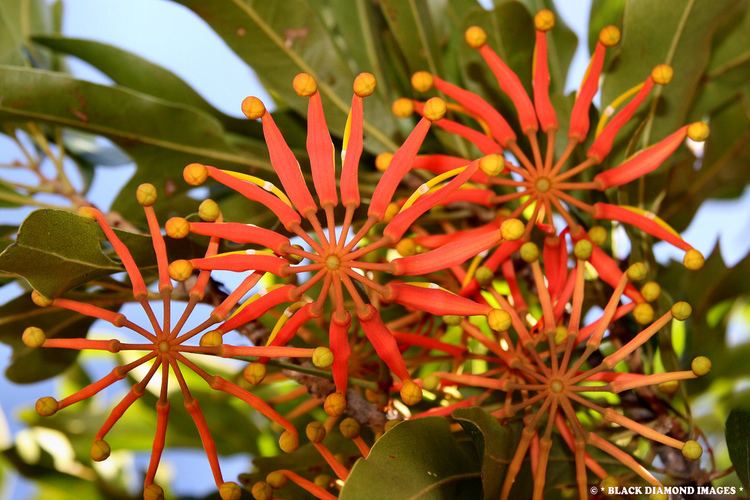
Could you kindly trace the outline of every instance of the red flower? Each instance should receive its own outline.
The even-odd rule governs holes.
[[[679,439],[625,416],[614,407],[602,404],[601,394],[615,394],[634,389],[695,378],[710,371],[710,361],[704,357],[694,358],[691,370],[646,375],[625,370],[621,363],[673,320],[686,320],[692,309],[686,302],[676,302],[669,311],[654,321],[650,304],[644,309],[633,303],[620,303],[622,296],[633,280],[642,280],[646,273],[643,264],[632,265],[626,273],[618,272],[615,289],[600,318],[585,326],[581,325],[584,311],[584,271],[586,263],[594,254],[592,244],[583,238],[573,247],[577,263],[572,273],[567,266],[567,256],[561,259],[552,244],[544,250],[545,270],[539,263],[540,252],[534,243],[525,243],[520,250],[521,258],[530,265],[535,292],[534,297],[541,308],[541,316],[535,320],[517,305],[513,305],[491,285],[485,288],[506,314],[501,323],[494,326],[501,332],[496,339],[464,319],[461,325],[466,336],[477,340],[489,350],[490,369],[475,374],[462,371],[467,365],[451,372],[436,372],[443,387],[451,385],[480,388],[482,392],[469,398],[473,404],[482,404],[497,390],[504,394],[500,408],[496,404],[492,415],[503,421],[522,416],[524,425],[518,445],[507,470],[501,497],[508,498],[525,456],[530,454],[534,480],[534,499],[542,498],[553,432],[557,431],[574,454],[580,499],[588,498],[587,468],[602,480],[615,481],[586,450],[587,445],[593,446],[623,464],[652,485],[660,485],[660,481],[631,456],[599,433],[610,426],[623,427],[649,440],[681,450],[686,459],[696,460],[703,452],[696,441]],[[646,326],[630,338],[614,338],[610,327],[616,320],[631,311]],[[599,426],[591,427],[591,418],[579,419],[579,412],[592,412],[600,418]],[[652,301],[659,295],[653,284],[646,284],[642,293]],[[461,401],[439,411],[446,413],[466,403]]]
[[[412,167],[420,146],[432,123],[445,114],[445,103],[436,97],[424,105],[424,116],[392,158],[389,167],[375,187],[368,207],[366,220],[353,236],[349,235],[355,210],[359,207],[358,166],[362,151],[363,99],[374,91],[375,79],[370,73],[362,73],[355,79],[352,106],[344,136],[339,194],[336,193],[335,158],[316,82],[310,75],[303,73],[294,78],[294,88],[299,95],[309,97],[307,147],[318,203],[313,199],[298,163],[263,103],[253,96],[245,99],[241,108],[249,119],[261,119],[271,161],[284,190],[266,181],[247,175],[198,164],[187,165],[184,172],[185,181],[197,186],[210,177],[250,199],[265,205],[280,219],[287,232],[305,241],[309,251],[291,243],[288,236],[252,226],[219,222],[212,224],[189,223],[183,219],[173,220],[173,226],[187,227],[194,233],[223,238],[236,243],[257,245],[268,250],[233,252],[190,261],[193,267],[203,270],[221,269],[239,272],[268,273],[283,277],[311,271],[312,277],[300,285],[285,285],[250,303],[217,329],[223,333],[258,318],[272,308],[283,303],[293,303],[269,345],[285,345],[306,321],[323,314],[326,302],[330,302],[329,343],[334,355],[333,374],[337,392],[328,397],[325,408],[330,414],[340,414],[344,409],[348,373],[350,310],[355,313],[360,326],[379,356],[401,381],[401,396],[409,404],[421,400],[421,390],[412,380],[393,334],[382,321],[377,305],[381,299],[419,310],[451,314],[465,307],[468,301],[445,290],[403,285],[383,286],[373,279],[375,271],[400,276],[422,275],[456,266],[501,241],[521,237],[521,222],[512,219],[474,236],[450,243],[420,255],[410,255],[400,243],[403,236],[420,216],[455,192],[480,169],[481,160],[462,165],[428,182],[400,206],[392,202],[397,186]],[[408,254],[387,263],[376,251],[393,246]],[[345,210],[340,224],[333,213],[340,202]],[[306,294],[317,284],[321,285],[317,297],[307,299]],[[489,314],[491,307],[472,308],[472,314]],[[353,303],[353,310],[346,303],[347,294]],[[372,230],[380,231],[380,236],[373,237]],[[324,218],[323,224],[317,213],[321,211]],[[302,227],[309,223],[310,232]]]
[[[569,121],[566,146],[560,157],[555,158],[555,145],[559,126],[557,114],[550,101],[549,88],[550,78],[547,59],[547,32],[555,25],[554,13],[543,9],[535,16],[536,44],[533,71],[533,100],[527,93],[519,78],[487,43],[487,34],[479,27],[470,27],[465,34],[466,42],[478,51],[496,78],[501,89],[513,102],[521,130],[528,140],[533,157],[529,158],[519,147],[516,134],[502,115],[481,97],[426,72],[414,73],[411,83],[417,91],[424,92],[434,88],[457,102],[449,108],[469,116],[482,126],[483,133],[444,117],[435,121],[435,125],[467,139],[485,154],[500,154],[507,151],[516,161],[506,161],[504,171],[516,177],[504,177],[493,174],[472,179],[486,185],[485,189],[463,190],[452,201],[463,200],[490,205],[516,204],[509,216],[518,217],[528,209],[532,212],[526,228],[526,236],[536,224],[548,232],[553,231],[553,214],[560,214],[573,231],[580,226],[569,210],[573,207],[589,214],[595,219],[616,221],[630,225],[686,251],[684,262],[689,269],[699,269],[704,257],[655,214],[631,207],[603,203],[587,204],[573,193],[580,191],[603,191],[626,184],[658,169],[688,137],[697,141],[704,141],[709,133],[707,124],[698,122],[682,127],[659,142],[636,153],[619,165],[599,173],[590,181],[574,181],[575,177],[603,162],[609,154],[618,133],[648,97],[654,85],[666,85],[672,78],[672,68],[664,64],[656,66],[644,82],[627,91],[604,110],[585,160],[578,165],[568,166],[570,155],[586,141],[589,131],[589,111],[598,87],[607,48],[619,43],[620,31],[609,25],[602,30],[586,74],[577,95]],[[415,167],[440,172],[462,162],[460,158],[437,155],[416,158]],[[424,115],[424,107],[420,102],[403,99],[394,103],[394,112],[404,117],[414,110]],[[495,186],[511,190],[505,194],[495,194]],[[546,142],[546,152],[542,153],[541,142]],[[540,128],[545,135],[539,139]]]
[[[130,406],[143,395],[149,382],[160,373],[161,387],[156,407],[157,421],[151,458],[144,482],[144,498],[156,499],[163,496],[162,488],[153,483],[164,446],[170,408],[168,393],[170,373],[176,378],[182,394],[185,407],[196,426],[222,499],[239,498],[240,490],[236,483],[224,481],[219,465],[216,448],[198,402],[185,381],[182,370],[188,368],[204,379],[211,388],[237,397],[284,428],[280,441],[281,447],[287,451],[294,449],[298,440],[296,428],[261,399],[221,376],[209,374],[187,356],[193,354],[226,357],[295,357],[310,358],[322,354],[312,349],[272,346],[264,347],[227,345],[223,343],[221,332],[214,330],[204,334],[199,345],[188,345],[189,340],[204,332],[234,307],[241,295],[233,294],[216,307],[210,318],[191,330],[183,333],[183,327],[196,306],[204,297],[210,271],[201,271],[189,292],[189,300],[176,324],[172,327],[171,316],[173,287],[170,275],[176,279],[185,279],[190,271],[179,261],[168,264],[166,246],[152,206],[156,200],[156,191],[153,185],[145,184],[138,187],[137,197],[145,212],[158,266],[158,290],[162,300],[164,313],[161,319],[157,318],[150,304],[146,283],[128,248],[111,228],[100,211],[92,208],[81,209],[81,214],[96,220],[124,266],[131,283],[135,300],[140,303],[150,321],[150,326],[143,327],[130,321],[124,314],[83,302],[62,298],[48,299],[35,292],[31,295],[37,305],[64,308],[126,328],[143,337],[143,343],[127,343],[117,340],[63,339],[47,338],[39,328],[29,327],[24,331],[23,340],[28,347],[107,351],[113,353],[132,351],[144,353],[134,361],[117,367],[110,374],[60,401],[47,396],[37,401],[36,410],[41,416],[49,416],[95,394],[129,375],[140,365],[150,365],[147,373],[115,407],[96,435],[91,451],[92,458],[97,461],[105,460],[111,452],[105,437]],[[217,253],[219,237],[212,237],[206,253],[207,258]],[[204,204],[200,212],[213,212],[220,217],[214,206]]]

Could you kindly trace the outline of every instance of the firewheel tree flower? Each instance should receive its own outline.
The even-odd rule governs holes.
[[[592,244],[587,240],[580,240],[574,245],[575,268],[571,270],[554,261],[540,265],[540,249],[532,242],[524,243],[520,251],[521,258],[530,266],[534,289],[534,297],[541,309],[540,318],[532,319],[493,288],[487,288],[507,315],[505,325],[497,338],[492,338],[466,320],[460,323],[468,338],[476,339],[488,350],[491,362],[489,369],[477,374],[461,370],[434,373],[443,386],[473,387],[484,391],[481,395],[469,398],[475,404],[487,401],[492,394],[501,393],[501,404],[493,407],[492,416],[503,422],[520,416],[523,426],[517,447],[508,466],[500,498],[508,498],[526,455],[530,456],[533,475],[533,498],[543,498],[546,471],[553,441],[552,434],[556,431],[574,455],[579,498],[588,498],[587,468],[608,486],[618,483],[586,449],[588,445],[612,457],[651,485],[660,486],[661,482],[632,456],[599,433],[601,428],[620,427],[651,441],[677,449],[689,460],[698,460],[703,450],[694,439],[682,440],[626,416],[605,402],[605,397],[650,386],[667,386],[704,375],[710,371],[710,359],[700,356],[693,359],[690,370],[647,374],[629,371],[624,361],[673,320],[685,321],[693,311],[686,302],[674,302],[671,309],[641,330],[626,338],[611,338],[611,324],[633,309],[633,303],[620,303],[625,289],[631,282],[645,279],[646,269],[642,263],[634,264],[621,276],[600,317],[587,325],[581,324],[584,313],[584,275],[586,262],[592,255]],[[646,283],[643,294],[651,298],[658,296],[658,284]],[[450,407],[437,409],[444,414],[450,411]],[[591,413],[598,417],[592,425]],[[463,406],[461,401],[451,407]]]
[[[363,224],[351,235],[354,213],[361,203],[358,181],[358,169],[363,147],[363,99],[373,93],[376,84],[374,76],[366,72],[357,76],[353,85],[354,94],[344,136],[339,184],[337,191],[334,150],[316,81],[306,72],[295,76],[293,86],[298,95],[309,97],[307,143],[313,184],[318,199],[314,201],[299,164],[263,103],[257,97],[246,97],[241,106],[248,119],[260,119],[272,164],[283,189],[257,177],[201,164],[189,164],[184,170],[184,178],[190,185],[200,185],[210,178],[267,207],[277,216],[287,234],[248,225],[228,222],[196,223],[174,218],[167,225],[167,233],[177,238],[191,233],[217,237],[236,243],[260,246],[261,250],[236,251],[183,262],[194,269],[251,272],[246,281],[267,273],[283,278],[310,272],[313,276],[300,285],[288,284],[245,301],[240,312],[217,330],[227,333],[239,323],[255,320],[277,305],[289,304],[272,334],[269,346],[285,345],[309,319],[323,315],[327,300],[331,305],[328,342],[333,353],[333,377],[337,391],[327,396],[324,407],[330,415],[340,415],[345,409],[350,348],[348,334],[352,320],[349,310],[353,311],[361,328],[378,355],[400,380],[400,395],[407,404],[420,402],[423,391],[412,379],[394,337],[381,318],[377,305],[383,300],[430,313],[493,316],[493,308],[467,300],[439,287],[397,282],[382,285],[373,279],[376,271],[398,277],[419,276],[456,266],[499,242],[519,239],[524,227],[518,219],[509,219],[496,227],[415,256],[398,244],[417,218],[452,194],[488,161],[477,160],[455,168],[420,187],[414,195],[401,204],[392,201],[398,185],[410,169],[431,124],[445,116],[445,101],[435,97],[424,104],[424,116],[394,155],[390,167],[374,188]],[[384,262],[375,251],[395,246],[404,256]],[[292,243],[286,234],[297,236],[308,245],[308,250]],[[265,371],[259,362],[252,367],[259,381]],[[321,286],[314,300],[305,296],[317,283]],[[343,220],[337,221],[333,211],[343,204]],[[344,295],[350,298],[354,306],[350,309]],[[373,304],[371,293],[380,297]]]
[[[419,93],[435,89],[456,102],[448,105],[450,109],[470,117],[480,125],[480,131],[448,118],[437,120],[435,125],[470,141],[484,154],[506,155],[515,159],[505,161],[505,168],[492,175],[475,175],[472,180],[486,186],[458,191],[451,201],[467,201],[493,206],[512,204],[511,218],[530,213],[526,235],[536,226],[548,232],[553,232],[553,215],[558,213],[572,230],[579,225],[569,209],[575,208],[598,220],[609,220],[632,226],[685,251],[683,263],[691,270],[703,267],[703,255],[682,239],[678,233],[654,214],[636,207],[597,202],[591,205],[580,199],[580,193],[587,191],[603,191],[625,185],[656,170],[689,138],[694,141],[705,141],[710,131],[703,121],[685,125],[655,144],[635,153],[617,166],[600,171],[590,180],[578,180],[584,173],[604,163],[611,151],[618,132],[629,122],[655,86],[669,84],[674,70],[666,64],[657,65],[645,80],[624,93],[605,108],[594,131],[591,144],[585,152],[585,160],[576,165],[569,165],[571,157],[589,138],[591,103],[597,92],[607,49],[619,43],[620,31],[615,25],[602,28],[587,71],[579,89],[570,115],[564,149],[559,156],[555,157],[555,145],[559,139],[559,118],[549,96],[550,76],[548,65],[547,33],[555,24],[554,13],[545,9],[535,15],[536,41],[533,64],[532,97],[528,94],[518,76],[488,44],[486,31],[474,25],[465,31],[465,41],[478,51],[496,78],[501,89],[514,105],[521,132],[526,136],[532,155],[528,157],[519,146],[517,135],[504,116],[480,96],[424,71],[414,73],[411,84]],[[428,155],[417,158],[414,167],[439,173],[463,163],[463,159],[445,155]],[[413,111],[424,114],[424,103],[402,97],[394,103],[393,110],[398,116],[409,116]],[[493,188],[504,188],[510,192],[498,195]]]
[[[143,337],[141,344],[124,342],[117,339],[97,340],[82,338],[47,338],[41,329],[31,326],[23,332],[22,340],[30,348],[65,349],[141,353],[135,360],[118,366],[103,378],[60,400],[45,396],[36,402],[36,411],[43,416],[50,416],[63,409],[92,396],[133,373],[136,368],[148,366],[146,373],[114,408],[95,436],[91,451],[92,460],[101,461],[110,457],[110,447],[105,437],[131,405],[143,396],[149,383],[160,378],[159,398],[156,404],[157,421],[151,456],[144,483],[144,499],[163,498],[163,489],[153,482],[164,447],[170,409],[168,394],[171,373],[179,385],[185,407],[195,424],[222,499],[239,499],[241,491],[238,484],[223,479],[214,442],[197,399],[193,395],[182,372],[186,368],[192,370],[212,388],[238,398],[285,429],[280,438],[280,445],[286,452],[297,448],[298,433],[294,426],[260,398],[219,375],[212,375],[198,365],[192,356],[199,355],[223,357],[324,358],[327,348],[310,349],[272,346],[235,346],[216,341],[220,336],[216,330],[205,334],[198,345],[190,345],[189,341],[206,330],[218,318],[225,318],[239,300],[235,293],[214,308],[210,319],[189,331],[183,331],[183,327],[206,292],[210,271],[202,271],[189,290],[189,300],[174,326],[171,318],[173,287],[171,276],[184,280],[185,269],[178,260],[169,265],[165,242],[152,205],[156,202],[157,194],[154,185],[142,184],[137,191],[137,199],[144,209],[158,267],[158,290],[163,306],[163,317],[159,320],[150,305],[147,284],[129,249],[112,229],[100,211],[89,207],[82,208],[80,214],[95,220],[121,261],[131,282],[134,300],[142,306],[150,324],[144,327],[129,320],[124,314],[84,302],[63,298],[49,299],[34,291],[31,297],[38,306],[63,308],[125,328]],[[205,256],[215,255],[219,246],[219,237],[212,237]],[[203,202],[200,213],[216,214],[215,202]],[[234,320],[233,328],[240,325]]]

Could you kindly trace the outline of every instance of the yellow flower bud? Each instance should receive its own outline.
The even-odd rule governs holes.
[[[419,92],[425,92],[429,91],[432,87],[434,82],[433,76],[429,73],[425,71],[418,71],[413,74],[411,78],[411,84],[414,89]]]
[[[146,207],[151,206],[156,202],[157,198],[157,192],[156,187],[152,184],[148,183],[144,183],[139,185],[136,191],[136,199],[139,204]]]
[[[192,163],[183,168],[183,178],[187,184],[194,186],[198,186],[202,184],[207,180],[208,176],[208,172],[207,168],[203,165],[198,163]]]
[[[500,332],[508,330],[512,324],[512,320],[510,314],[506,311],[502,309],[492,309],[487,315],[487,320],[489,325],[492,330]]]
[[[644,303],[637,304],[633,311],[633,315],[637,323],[644,325],[650,324],[654,318],[654,312],[653,307],[649,304],[644,302]]]
[[[691,315],[692,311],[692,307],[688,302],[680,301],[673,304],[671,308],[671,312],[673,317],[678,320],[683,321],[687,319]]]
[[[519,253],[521,257],[525,262],[530,263],[535,262],[539,257],[539,248],[535,243],[531,242],[526,242],[520,247]]]
[[[273,471],[266,476],[266,481],[271,487],[275,489],[279,489],[283,487],[287,483],[288,479],[282,472],[278,471]]]
[[[295,451],[299,446],[299,440],[296,434],[286,430],[280,436],[279,441],[279,445],[280,449],[286,453],[291,453]]]
[[[612,25],[608,25],[601,30],[599,34],[599,40],[604,46],[609,47],[613,46],[619,43],[621,37],[621,33],[618,27]]]
[[[54,415],[57,411],[59,406],[57,400],[51,397],[43,397],[38,399],[35,405],[35,409],[37,413],[41,416],[46,417]]]
[[[313,479],[313,483],[318,486],[322,488],[326,489],[329,487],[331,480],[331,476],[326,474],[319,474]]]
[[[390,203],[386,208],[386,210],[384,216],[384,222],[389,222],[399,213],[400,209],[397,203]]]
[[[106,460],[110,456],[111,450],[110,446],[106,441],[102,440],[95,440],[92,445],[90,452],[90,455],[93,461],[100,462]]]
[[[422,399],[422,388],[411,380],[404,380],[400,392],[401,398],[404,403],[408,405],[414,405],[419,403]]]
[[[487,39],[487,35],[485,31],[480,27],[476,26],[470,26],[465,32],[465,40],[468,45],[473,48],[479,48],[485,44]]]
[[[258,384],[263,380],[266,375],[266,365],[262,363],[254,362],[249,364],[244,368],[243,373],[243,377],[250,385],[254,386]]]
[[[240,487],[237,483],[231,482],[225,482],[219,486],[219,495],[222,500],[240,500],[242,495],[242,491]]]
[[[144,500],[164,500],[164,494],[163,489],[159,486],[155,484],[150,484],[144,488],[143,496]]]
[[[294,77],[292,85],[296,93],[300,96],[310,96],[317,91],[317,84],[314,78],[310,74],[302,72],[298,74]]]
[[[251,489],[251,493],[252,497],[256,500],[271,500],[273,497],[273,490],[266,482],[260,481],[253,484]]]
[[[489,267],[485,266],[480,266],[477,270],[475,274],[477,281],[482,285],[486,285],[492,282],[494,278],[494,273]]]
[[[248,119],[255,120],[260,118],[266,113],[266,109],[262,101],[258,98],[254,96],[248,96],[242,101],[241,105],[241,109],[243,113]]]
[[[184,218],[180,217],[172,217],[166,221],[165,228],[167,236],[176,239],[182,239],[188,236],[190,229],[190,225],[188,221]]]
[[[376,86],[376,79],[374,75],[367,72],[363,72],[358,75],[355,79],[353,85],[353,90],[356,95],[360,97],[365,97],[369,96],[373,93]]]
[[[199,217],[203,220],[207,222],[213,222],[217,220],[221,215],[221,211],[217,203],[211,199],[207,199],[200,203],[198,211]]]
[[[567,338],[569,333],[568,328],[563,325],[558,325],[555,330],[554,341],[556,345],[562,344]]]
[[[406,118],[412,115],[414,111],[414,105],[411,99],[405,98],[399,98],[394,101],[391,108],[392,113],[396,116],[400,118]]]
[[[510,218],[503,221],[500,226],[502,238],[507,241],[514,241],[519,239],[523,236],[524,230],[524,224],[519,220],[514,218]]]
[[[647,275],[648,269],[645,263],[641,262],[636,262],[630,266],[627,270],[627,274],[628,278],[632,281],[641,281],[645,279]]]
[[[497,154],[490,154],[481,158],[479,162],[479,167],[482,172],[489,176],[495,176],[499,174],[504,170],[505,166],[505,160],[501,155]]]
[[[339,392],[335,392],[330,394],[325,398],[324,403],[324,410],[326,414],[333,417],[337,417],[343,414],[346,408],[347,403],[345,396]]]
[[[46,336],[43,330],[37,327],[30,326],[25,329],[22,335],[22,340],[25,345],[30,348],[38,348],[42,346],[46,340]]]
[[[431,121],[437,121],[443,118],[447,110],[447,106],[445,101],[438,97],[433,97],[428,100],[424,105],[423,111],[424,117]]]
[[[699,142],[703,142],[708,138],[710,133],[710,129],[708,125],[704,122],[694,122],[688,126],[687,131],[687,135],[691,140]]]
[[[600,226],[593,226],[588,232],[589,237],[591,240],[591,242],[599,246],[605,244],[607,240],[607,231],[604,227]]]
[[[222,333],[218,330],[213,330],[206,333],[201,337],[199,342],[200,346],[205,347],[215,347],[223,345],[223,337]]]
[[[683,456],[689,460],[697,460],[702,456],[703,450],[701,446],[697,441],[693,440],[687,440],[684,444],[681,450]]]
[[[378,171],[385,172],[390,165],[393,158],[393,154],[389,152],[384,152],[377,155],[375,161],[375,166]]]
[[[658,299],[661,293],[661,288],[659,284],[653,281],[649,281],[642,286],[640,291],[644,298],[648,302],[653,302]]]
[[[550,30],[554,27],[555,23],[555,15],[551,10],[547,9],[542,9],[536,13],[534,19],[534,23],[536,30],[545,32]]]
[[[359,436],[361,428],[359,422],[353,418],[349,417],[343,419],[339,425],[339,430],[343,436],[349,439],[353,439]]]
[[[171,278],[177,281],[184,281],[188,279],[192,274],[193,270],[193,266],[189,260],[177,260],[170,263],[168,268],[168,272]]]
[[[314,421],[307,424],[305,432],[306,432],[307,439],[313,443],[320,443],[325,439],[326,435],[326,430],[324,426],[321,422]]]
[[[313,352],[312,361],[315,366],[319,368],[327,368],[331,366],[334,360],[333,352],[327,347],[320,346],[315,348]]]
[[[399,254],[405,257],[415,255],[417,252],[417,246],[414,240],[410,238],[405,238],[397,243],[396,248]]]
[[[702,268],[705,262],[705,258],[700,251],[693,249],[689,249],[685,254],[683,259],[683,263],[686,268],[690,270],[698,270]]]
[[[657,386],[660,391],[665,394],[670,395],[675,394],[679,387],[679,381],[668,381],[662,383]]]
[[[695,375],[699,376],[703,376],[709,373],[711,369],[712,364],[709,358],[704,356],[699,356],[694,358],[691,364],[691,368]]]
[[[33,290],[31,294],[31,299],[34,304],[40,307],[47,307],[52,304],[52,300],[47,298],[37,291]]]
[[[600,488],[605,491],[610,488],[614,488],[620,485],[619,484],[619,483],[615,477],[611,476],[607,476],[601,481],[600,486]]]
[[[574,254],[577,259],[586,261],[590,258],[593,251],[593,246],[591,242],[587,240],[581,240],[575,243],[574,250]]]
[[[652,69],[651,77],[656,84],[663,85],[669,84],[673,77],[673,68],[666,64],[659,64]]]

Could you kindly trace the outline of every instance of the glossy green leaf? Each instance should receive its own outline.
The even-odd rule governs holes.
[[[222,0],[207,2],[200,0],[173,0],[192,10],[209,24],[242,59],[254,69],[263,83],[278,100],[287,104],[302,114],[306,114],[307,100],[296,95],[291,84],[293,77],[300,72],[310,73],[316,80],[326,109],[328,124],[335,135],[342,135],[351,100],[354,74],[336,45],[316,9],[305,0],[290,0],[282,2],[272,2],[257,0]],[[395,121],[390,113],[390,103],[381,102],[381,106],[368,106],[365,111],[365,133],[376,152],[396,149],[397,145],[391,137],[395,131]]]
[[[593,0],[590,13],[588,37],[588,42],[589,52],[593,53],[596,44],[598,40],[601,29],[608,25],[613,25],[621,28],[626,0]]]
[[[737,473],[745,488],[750,489],[750,412],[739,410],[733,410],[730,414],[726,422],[726,441],[730,457]]]
[[[50,64],[49,58],[40,51],[32,46],[30,38],[33,33],[41,33],[53,30],[52,15],[50,7],[42,0],[6,0],[0,3],[0,64],[31,65],[46,67]]]
[[[247,139],[228,142],[222,127],[216,119],[194,108],[174,104],[124,88],[110,87],[75,79],[63,74],[17,67],[0,66],[0,120],[11,123],[33,121],[75,129],[107,137],[128,153],[138,165],[138,172],[115,202],[113,209],[121,212],[130,218],[142,217],[140,210],[134,210],[133,193],[139,183],[149,179],[163,192],[176,193],[183,192],[188,188],[181,176],[182,168],[189,162],[201,162],[215,164],[228,168],[261,168],[270,169],[264,144]]]
[[[706,2],[691,0],[628,0],[625,8],[622,39],[617,60],[605,77],[602,89],[602,106],[607,105],[628,89],[644,81],[654,66],[663,63],[670,64],[674,70],[674,77],[669,85],[656,87],[648,104],[644,105],[648,118],[641,136],[641,144],[652,144],[672,132],[685,122],[696,94],[696,88],[708,64],[712,40],[718,29],[726,23],[739,3],[737,0],[721,0]],[[619,137],[626,143],[629,136],[624,130]]]
[[[33,42],[58,52],[74,56],[90,64],[101,71],[119,85],[146,94],[175,103],[193,107],[213,116],[223,123],[227,128],[248,133],[254,132],[254,135],[260,137],[260,125],[254,122],[234,118],[219,111],[215,108],[183,80],[168,70],[137,55],[109,44],[90,40],[60,37],[34,36]],[[241,106],[238,101],[237,110]]]
[[[477,498],[481,490],[480,473],[476,455],[460,444],[450,430],[448,420],[432,417],[399,423],[376,442],[367,458],[359,460],[354,466],[341,492],[340,499],[349,500],[379,498],[402,499]]]
[[[442,64],[436,37],[436,32],[427,3],[423,0],[383,0],[379,3],[384,16],[387,21],[391,31],[395,37],[411,72],[424,70],[434,74],[441,74]]]
[[[57,376],[75,362],[79,352],[62,349],[30,349],[21,342],[21,335],[27,326],[36,326],[43,329],[49,338],[71,338],[84,336],[94,320],[76,313],[56,308],[40,308],[31,301],[29,293],[0,306],[0,341],[11,346],[14,350],[4,376],[16,383],[31,383]]]
[[[501,426],[498,421],[481,408],[476,407],[456,410],[451,417],[457,420],[473,440],[478,453],[482,460],[481,471],[484,499],[494,499],[499,498],[505,474],[505,469],[510,462],[514,453],[518,435],[517,429],[512,429],[508,426]]]

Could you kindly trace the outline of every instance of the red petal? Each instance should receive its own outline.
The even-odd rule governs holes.
[[[451,180],[448,184],[437,190],[421,197],[411,206],[396,215],[383,230],[383,235],[390,238],[394,241],[400,240],[403,235],[420,216],[437,205],[442,203],[449,195],[453,193],[466,183],[473,173],[477,171],[479,167],[479,162],[475,161],[462,172]]]
[[[434,75],[433,79],[434,85],[437,89],[453,99],[466,109],[471,114],[485,122],[489,128],[493,136],[501,145],[506,146],[509,142],[515,141],[516,136],[509,124],[497,110],[480,96],[474,93],[447,82]]]
[[[345,322],[340,322],[333,318],[330,324],[329,331],[329,345],[334,357],[332,372],[337,392],[345,394],[348,386],[349,359],[351,354],[351,350],[348,339],[348,331],[351,319],[347,313],[347,318]]]
[[[383,175],[375,188],[367,215],[382,220],[386,210],[392,199],[394,192],[406,173],[411,169],[418,151],[430,127],[430,121],[422,118],[399,149],[395,153],[388,168]]]
[[[618,166],[596,175],[593,181],[599,183],[605,189],[626,184],[655,170],[683,143],[687,135],[687,127],[686,125],[657,143],[639,152]]]
[[[334,149],[326,121],[321,99],[319,92],[316,92],[309,97],[308,114],[307,147],[314,184],[321,206],[335,206],[338,202],[336,190],[336,183],[334,161]]]
[[[398,377],[403,380],[410,379],[404,360],[399,350],[395,339],[390,331],[385,325],[380,317],[379,312],[370,305],[367,305],[368,310],[366,314],[359,315],[359,320],[365,334],[377,353],[379,358],[383,360],[392,372]]]
[[[468,316],[485,315],[492,309],[489,305],[481,304],[439,288],[432,288],[423,286],[406,284],[395,281],[386,285],[389,292],[387,300],[398,303],[412,309],[427,312],[434,315],[449,315]]]
[[[190,231],[196,234],[215,237],[241,244],[256,244],[266,248],[272,249],[275,253],[280,254],[284,253],[285,249],[289,242],[287,238],[271,230],[252,225],[232,222],[217,223],[197,222],[190,222]]]
[[[241,272],[253,270],[268,272],[278,276],[282,276],[288,263],[285,259],[269,255],[234,254],[214,257],[193,259],[190,261],[195,268],[201,270],[224,270],[228,271]]]
[[[597,219],[614,220],[632,226],[636,227],[649,234],[685,251],[694,248],[677,235],[667,229],[655,221],[625,208],[615,205],[600,203],[594,204],[594,217]]]
[[[599,80],[604,62],[606,47],[598,41],[588,69],[588,73],[584,81],[576,98],[571,114],[569,130],[568,134],[569,138],[578,142],[583,142],[587,136],[590,124],[589,117],[589,110],[594,96],[598,90]]]
[[[238,313],[230,318],[216,329],[222,332],[226,333],[258,318],[272,308],[280,304],[292,301],[292,293],[296,287],[293,285],[284,285],[267,293],[258,299],[248,305]]]
[[[360,198],[358,180],[358,169],[363,147],[363,105],[361,97],[354,95],[352,99],[351,114],[351,121],[349,133],[349,140],[344,146],[345,156],[343,162],[340,184],[342,203],[346,206],[358,207],[360,203]]]
[[[587,156],[598,162],[600,162],[608,155],[612,148],[616,135],[619,131],[632,117],[638,108],[648,96],[654,84],[650,76],[645,82],[641,89],[610,121],[604,128],[587,152]]]
[[[412,169],[420,169],[427,170],[435,174],[440,174],[466,165],[470,162],[463,158],[454,156],[438,154],[432,155],[418,155],[414,161]],[[489,177],[479,169],[471,176],[471,181],[486,185],[489,181]]]
[[[494,51],[489,45],[484,45],[478,50],[495,76],[501,89],[504,91],[513,102],[518,114],[519,122],[524,133],[535,132],[537,129],[537,123],[535,111],[530,99],[517,74],[510,69]]]
[[[442,342],[427,336],[417,334],[400,332],[393,332],[393,336],[399,344],[405,344],[408,346],[418,346],[433,350],[438,350],[446,353],[454,357],[460,357],[466,350],[462,347]]]
[[[287,195],[300,213],[305,214],[318,210],[307,187],[298,162],[275,123],[270,113],[265,113],[262,118],[262,124],[271,162],[282,184]]]
[[[293,224],[299,224],[301,219],[298,213],[292,208],[277,197],[254,184],[234,177],[221,171],[221,170],[208,166],[207,168],[210,176],[217,181],[234,190],[246,198],[264,205],[270,209],[284,225],[289,230]]]
[[[554,130],[558,129],[558,124],[555,110],[551,103],[549,94],[550,78],[548,63],[547,36],[546,32],[537,30],[534,63],[533,90],[536,113],[543,131]]]

